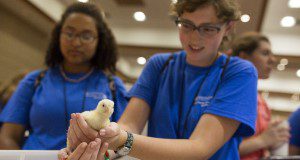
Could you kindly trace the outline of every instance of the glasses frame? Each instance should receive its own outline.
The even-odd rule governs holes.
[[[201,25],[197,26],[192,22],[188,20],[184,19],[178,17],[175,21],[176,26],[180,29],[179,24],[183,23],[188,24],[192,26],[192,30],[190,31],[194,31],[197,30],[200,35],[207,37],[212,37],[219,33],[222,28],[226,23],[222,22],[223,23],[213,24]],[[212,35],[208,35],[204,33],[203,28],[207,28],[205,27],[209,27],[217,30],[216,34]]]
[[[61,31],[61,37],[62,35],[64,39],[70,42],[71,42],[77,38],[79,38],[80,42],[83,44],[89,44],[93,43],[97,38],[98,40],[98,36],[96,36],[92,35],[92,39],[93,38],[91,42],[84,42],[86,41],[82,39],[84,38],[82,38],[84,34],[84,32],[78,33],[75,34],[67,31]],[[73,36],[72,38],[68,37],[69,35],[67,34],[72,34]]]

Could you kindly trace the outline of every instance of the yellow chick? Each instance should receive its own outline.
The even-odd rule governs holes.
[[[100,101],[99,102],[95,110],[87,111],[81,113],[81,114],[89,126],[94,129],[98,131],[102,128],[103,128],[110,124],[110,119],[109,119],[114,111],[114,102],[108,99],[104,99]],[[70,149],[69,141],[67,138],[67,148]]]
[[[81,114],[86,121],[89,126],[94,129],[98,131],[102,128],[106,127],[110,122],[110,117],[114,111],[114,102],[108,99],[102,99],[98,104],[95,110],[82,112]]]

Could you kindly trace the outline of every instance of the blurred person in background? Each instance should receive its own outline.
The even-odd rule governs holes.
[[[16,89],[19,83],[25,76],[28,72],[26,71],[27,72],[23,72],[19,74],[18,74],[11,79],[6,83],[4,83],[0,90],[0,111],[1,113],[4,108],[4,107]]]
[[[289,145],[289,154],[292,155],[300,155],[300,109],[299,107],[296,111],[291,114],[289,118],[289,122],[291,129],[290,131],[291,135]]]
[[[240,13],[234,0],[180,0],[172,7],[177,17],[175,22],[178,28],[180,40],[184,50],[174,53],[158,54],[150,58],[141,75],[129,93],[131,99],[124,113],[119,121],[98,132],[88,127],[80,114],[73,117],[74,122],[69,126],[76,129],[67,134],[76,142],[77,149],[69,155],[74,160],[80,158],[73,158],[78,154],[82,154],[82,139],[89,139],[94,140],[99,133],[101,140],[107,141],[111,149],[116,150],[117,154],[121,156],[127,155],[141,159],[219,159],[226,160],[239,159],[238,146],[242,137],[254,134],[256,114],[257,82],[257,74],[253,65],[249,62],[236,57],[230,58],[218,50],[224,37],[228,35],[235,21],[239,19]],[[140,135],[148,119],[148,137]],[[75,134],[85,136],[76,138]]]
[[[275,148],[288,141],[289,137],[289,129],[282,127],[276,127],[283,121],[277,120],[271,123],[271,112],[268,106],[262,96],[258,93],[257,113],[258,113],[256,121],[256,131],[254,136],[250,137],[244,138],[239,148],[240,155],[242,160],[250,160],[259,159],[266,156],[269,156],[269,151]],[[241,58],[249,61],[253,63],[257,70],[258,74],[258,79],[265,79],[269,78],[271,72],[276,60],[273,54],[271,49],[271,45],[269,39],[265,36],[261,34],[254,32],[248,32],[239,36],[233,41],[232,46],[232,54]]]
[[[60,149],[66,146],[66,134],[71,114],[77,112],[81,112],[94,109],[100,100],[106,98],[114,100],[115,104],[114,112],[111,119],[113,121],[117,121],[121,115],[127,103],[126,92],[123,82],[117,77],[113,75],[116,71],[117,49],[114,37],[100,13],[100,11],[95,5],[82,3],[77,3],[68,7],[62,16],[60,21],[53,30],[51,41],[49,45],[45,59],[47,70],[31,72],[22,80],[12,97],[8,102],[0,117],[0,119],[3,124],[0,133],[0,149],[48,150],[55,150]],[[98,154],[101,141],[96,140],[90,144],[96,145],[96,147],[86,149],[91,150]],[[28,128],[30,132],[29,137],[23,142],[24,132]],[[105,151],[108,145],[104,144],[101,151]],[[102,156],[105,153],[101,152]]]

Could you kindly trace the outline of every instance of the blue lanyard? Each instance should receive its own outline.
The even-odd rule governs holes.
[[[209,67],[205,75],[205,76],[201,82],[193,98],[193,100],[191,104],[189,105],[187,115],[186,113],[186,117],[184,120],[184,127],[182,133],[180,134],[180,123],[183,119],[182,114],[181,115],[183,108],[183,98],[184,90],[185,72],[186,65],[185,63],[181,74],[182,78],[180,96],[179,107],[178,118],[179,116],[177,131],[177,137],[180,138],[184,136],[184,134],[188,128],[187,127],[187,121],[189,114],[190,116],[191,109],[194,104],[195,99],[199,94],[200,93],[204,83],[206,80],[210,72],[212,66]],[[221,68],[223,68],[220,79],[221,79],[220,82],[221,82],[223,77],[224,77],[225,70],[227,67],[230,60],[230,56],[229,55],[226,59],[225,65]],[[212,98],[214,98],[216,94],[216,93],[219,88],[220,83],[218,83],[215,91]]]
[[[183,78],[182,77],[181,88],[180,94],[179,109],[178,115],[179,119],[178,121],[177,136],[179,137],[183,137],[184,134],[187,129],[187,119],[190,114],[192,106],[193,106],[195,99],[200,92],[203,86],[203,85],[207,78],[210,72],[211,68],[212,67],[209,67],[205,75],[205,76],[201,82],[194,96],[193,95],[193,100],[191,104],[189,105],[187,114],[185,119],[184,120],[184,126],[182,134],[180,134],[180,123],[183,119],[182,111],[184,106],[183,101],[184,87],[185,75],[185,71],[186,65],[184,65],[183,69],[182,74],[181,74]]]

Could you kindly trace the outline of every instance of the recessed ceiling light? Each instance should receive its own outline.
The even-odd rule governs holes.
[[[278,70],[281,71],[285,70],[285,65],[281,64],[278,64],[277,67]]]
[[[288,5],[290,8],[300,8],[300,0],[289,0]]]
[[[296,73],[296,74],[300,79],[300,69],[298,69]]]
[[[138,57],[140,58],[137,58],[137,63],[141,65],[144,65],[146,62],[146,58],[142,57]]]
[[[280,64],[285,65],[289,64],[288,63],[288,59],[284,58],[283,58],[280,60]]]
[[[86,3],[90,0],[78,0],[78,2]]]
[[[250,21],[250,16],[247,14],[245,14],[241,16],[241,21],[245,23]]]
[[[174,4],[177,3],[177,0],[171,0],[173,4],[174,2]]]
[[[285,16],[287,17],[283,17],[281,20],[281,26],[284,27],[293,27],[296,23],[296,19],[294,17],[290,16]]]
[[[146,17],[144,13],[139,11],[137,12],[135,12],[133,16],[136,21],[141,21],[139,22],[145,21]]]

